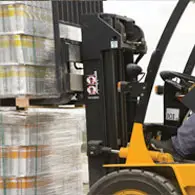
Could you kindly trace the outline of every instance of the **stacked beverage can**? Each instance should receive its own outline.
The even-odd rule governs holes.
[[[25,111],[16,111],[15,108],[1,108],[0,109],[0,191],[0,195],[71,195],[83,195],[82,178],[81,147],[81,133],[78,125],[83,115],[78,114],[77,110],[63,109],[30,108]]]
[[[1,152],[0,155],[1,159],[0,166],[1,170],[0,175],[1,177],[5,176],[9,177],[16,176],[23,176],[30,177],[34,176],[38,173],[40,174],[46,172],[46,168],[42,165],[45,165],[47,158],[49,154],[49,149],[44,146],[36,146],[38,147],[32,146],[7,146],[1,148]]]
[[[51,1],[0,1],[0,98],[7,98],[27,95],[33,97],[54,97],[58,96],[56,89],[55,64],[54,53],[54,42],[52,10]]]
[[[1,20],[0,32],[1,34],[6,33],[13,34],[17,34],[21,33],[30,35],[43,37],[48,38],[53,38],[52,14],[51,3],[50,1],[44,1],[45,6],[41,6],[40,1],[32,1],[28,4],[24,1],[10,1],[12,2],[5,1],[1,1],[0,4],[0,22]]]
[[[38,177],[20,177],[22,178],[15,177],[5,178],[7,179],[0,178],[0,195],[5,195],[3,194],[10,195],[44,195],[48,192],[45,193],[45,186],[49,185],[49,177],[47,181],[43,180],[46,178],[40,176]],[[5,191],[5,187],[6,185],[6,189]]]

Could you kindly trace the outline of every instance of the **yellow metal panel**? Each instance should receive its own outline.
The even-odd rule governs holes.
[[[152,159],[146,146],[143,131],[143,125],[138,123],[135,123],[133,127],[132,135],[131,138],[130,143],[128,147],[128,152],[126,162],[126,164],[137,163],[141,164],[148,163],[154,164]]]
[[[104,165],[104,167],[130,168],[135,168],[142,169],[147,168],[149,167],[152,171],[152,168],[161,167],[159,168],[163,169],[163,167],[168,167],[172,169],[174,173],[183,195],[195,195],[195,164],[178,164],[174,163],[172,156],[169,154],[159,153],[161,152],[148,151],[148,150],[145,143],[143,132],[143,125],[141,124],[135,123],[134,125],[130,143],[126,148],[121,148],[119,153],[119,157],[124,158],[126,158],[126,163],[122,164]],[[157,162],[159,163],[153,163],[155,162],[153,161]]]

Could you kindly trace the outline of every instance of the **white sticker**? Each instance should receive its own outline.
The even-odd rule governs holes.
[[[111,48],[118,48],[118,41],[116,40],[114,41],[112,41],[110,42]]]
[[[180,111],[179,109],[171,108],[167,108],[166,111],[166,120],[173,121],[179,121],[179,117]]]
[[[71,25],[60,23],[59,26],[60,34],[60,38],[62,38],[74,41],[81,42],[82,42],[82,31],[80,27],[78,27]]]
[[[95,70],[93,74],[87,76],[86,81],[88,86],[87,87],[87,91],[89,96],[93,96],[93,98],[96,94],[96,96],[99,95],[99,91],[98,87],[99,83],[97,74],[97,70],[96,72]]]

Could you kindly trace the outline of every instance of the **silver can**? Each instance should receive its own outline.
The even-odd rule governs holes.
[[[4,7],[0,6],[0,33],[4,32],[3,23],[3,8]]]
[[[9,195],[18,195],[19,191],[18,190],[18,179],[13,177],[14,178],[8,178],[5,180],[5,184],[6,188],[4,188],[4,194]]]

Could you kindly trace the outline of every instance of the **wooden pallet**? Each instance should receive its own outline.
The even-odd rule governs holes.
[[[67,108],[83,108],[86,106],[82,105],[62,105],[52,104],[48,105],[40,104],[38,105],[33,102],[34,100],[39,101],[39,98],[35,98],[30,96],[20,96],[22,97],[10,98],[0,99],[0,106],[3,107],[16,107],[16,109],[20,109],[24,110],[28,108],[58,108],[62,109]],[[40,100],[42,100],[41,98]]]
[[[21,108],[26,108],[30,107],[30,99],[27,97],[17,97],[15,100],[16,107]]]
[[[19,96],[21,97],[9,98],[0,99],[0,106],[3,107],[16,107],[18,109],[26,109],[30,107],[58,107],[55,105],[56,106],[52,105],[47,106],[41,105],[33,105],[31,101],[34,100],[38,100],[38,98],[36,98],[29,96]]]

